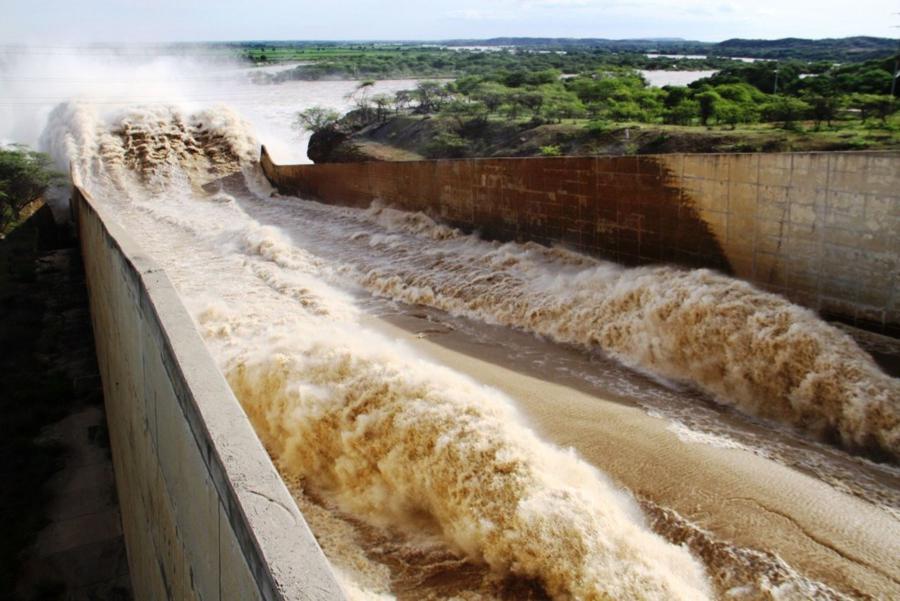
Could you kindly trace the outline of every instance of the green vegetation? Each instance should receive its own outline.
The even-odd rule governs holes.
[[[612,54],[597,50],[538,52],[523,50],[504,50],[495,52],[459,51],[438,48],[399,47],[391,49],[375,48],[367,50],[305,50],[293,52],[286,51],[276,55],[279,61],[301,61],[302,64],[275,74],[265,73],[256,74],[258,81],[274,83],[293,80],[350,79],[452,78],[467,75],[495,74],[500,72],[525,74],[555,69],[562,73],[578,73],[606,65],[636,69],[663,70],[686,70],[722,68],[735,61],[725,58],[695,59],[682,59],[662,57],[648,57],[642,54]],[[258,62],[260,55],[250,53],[249,57]],[[271,62],[269,51],[265,62]]]
[[[300,128],[314,133],[323,131],[334,126],[341,115],[336,111],[322,107],[315,106],[300,112],[297,115],[295,125]]]
[[[424,81],[391,97],[370,98],[365,91],[371,82],[363,82],[354,95],[353,127],[358,128],[400,114],[439,116],[448,126],[434,138],[426,153],[432,156],[463,156],[467,153],[465,141],[493,122],[527,124],[532,127],[567,122],[599,135],[613,127],[638,124],[714,128],[737,132],[755,124],[801,133],[824,134],[841,130],[853,131],[852,142],[835,141],[835,147],[862,148],[873,144],[881,147],[900,144],[900,130],[892,117],[900,106],[890,94],[892,60],[880,60],[839,67],[811,65],[803,78],[804,66],[795,62],[735,64],[689,86],[650,87],[638,72],[628,68],[608,66],[564,77],[558,69],[499,69],[475,75],[465,75],[447,83]],[[308,121],[323,114],[325,109],[314,109],[299,116]],[[872,130],[884,134],[880,142],[855,130]]]
[[[260,73],[269,83],[297,79],[350,78],[364,81],[352,95],[354,110],[340,122],[322,108],[297,117],[307,130],[341,130],[320,148],[340,143],[372,124],[382,124],[401,116],[435,119],[435,124],[421,130],[429,136],[426,144],[412,144],[402,150],[435,157],[475,156],[480,152],[525,152],[539,154],[582,152],[591,146],[584,139],[593,137],[602,152],[749,150],[900,148],[896,98],[892,97],[892,78],[897,60],[895,42],[876,38],[849,38],[842,40],[729,41],[716,45],[680,41],[528,40],[492,40],[484,44],[498,47],[490,50],[465,48],[467,41],[448,42],[443,46],[388,44],[273,46],[246,50],[249,59],[266,49],[268,60],[300,60],[304,63],[277,73]],[[684,86],[651,87],[639,72],[643,69],[714,69],[713,75]],[[373,80],[385,78],[427,79],[395,95],[371,94]],[[491,135],[522,138],[517,132],[544,128],[528,142],[528,151],[490,139]],[[738,61],[721,56],[733,50],[731,55],[792,57],[788,60]],[[649,52],[703,53],[708,58],[648,57]],[[546,136],[553,126],[578,139],[577,145]],[[648,133],[640,142],[628,139],[628,130]],[[394,140],[371,139],[383,152]],[[625,139],[612,145],[612,132],[621,132]],[[715,144],[697,143],[706,134]],[[683,133],[691,142],[678,142]],[[727,132],[727,140],[714,132]]]
[[[825,60],[845,62],[862,61],[892,53],[897,47],[896,40],[864,36],[843,38],[810,40],[797,38],[786,38],[774,40],[731,39],[718,43],[703,42],[678,39],[628,39],[622,40],[554,38],[497,38],[486,40],[458,40],[446,43],[451,46],[470,45],[510,47],[547,50],[589,48],[608,52],[659,53],[771,59]]]
[[[807,39],[791,38],[768,40],[729,39],[714,46],[710,53],[721,56],[751,57],[765,59],[792,59],[814,61],[858,62],[875,58],[894,52],[897,47],[896,40],[864,36],[846,38],[811,40]]]
[[[225,49],[234,49],[245,59],[259,63],[291,61],[353,61],[363,55],[384,57],[402,53],[408,58],[414,55],[429,56],[434,59],[457,63],[452,55],[465,56],[469,47],[489,48],[491,52],[475,52],[489,56],[484,62],[495,61],[490,55],[515,54],[530,54],[537,57],[553,58],[565,53],[575,58],[571,64],[588,56],[606,63],[635,68],[714,68],[722,65],[721,58],[742,57],[764,59],[842,62],[859,62],[887,55],[897,50],[897,43],[893,39],[860,36],[846,38],[813,40],[793,38],[774,40],[732,39],[717,43],[675,39],[637,39],[625,40],[546,38],[497,38],[485,40],[453,40],[431,44],[393,42],[348,43],[344,42],[272,42],[266,41],[216,45]],[[706,61],[645,57],[647,53],[707,56]],[[447,72],[447,64],[430,64],[434,72]],[[562,64],[555,64],[554,68],[563,68]]]
[[[50,158],[45,154],[32,151],[20,146],[14,146],[10,148],[0,148],[0,235],[5,234],[19,219],[23,210],[31,203],[39,198],[51,184],[59,179],[60,175],[52,170]]]
[[[562,155],[562,150],[559,144],[551,144],[550,145],[540,146],[541,156],[553,157]]]

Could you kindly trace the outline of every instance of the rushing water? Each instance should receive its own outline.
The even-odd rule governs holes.
[[[195,318],[200,331],[352,598],[562,599],[841,598],[843,593],[815,580],[765,548],[746,548],[679,515],[652,482],[639,482],[629,491],[575,453],[539,438],[515,398],[425,356],[421,348],[383,333],[375,321],[430,323],[428,331],[450,333],[524,374],[586,392],[600,409],[614,398],[660,418],[682,443],[740,452],[805,473],[866,505],[865,515],[883,515],[886,537],[896,530],[900,504],[897,470],[849,454],[838,446],[898,454],[898,381],[884,374],[850,336],[780,298],[711,272],[659,268],[627,269],[556,248],[485,242],[429,220],[378,205],[362,211],[274,195],[256,164],[259,132],[281,162],[299,158],[302,141],[286,129],[294,110],[316,104],[345,105],[353,81],[255,86],[235,67],[219,68],[220,81],[180,82],[181,103],[161,105],[146,98],[112,107],[89,97],[35,115],[48,120],[42,143],[56,156],[72,160],[77,175],[166,269]],[[235,106],[207,108],[201,88]],[[125,81],[149,81],[105,65]],[[714,482],[698,468],[697,488]],[[637,473],[626,452],[616,462]],[[895,569],[886,551],[887,587]],[[861,593],[857,581],[842,592]],[[391,82],[384,87],[408,87],[411,82]]]
[[[270,151],[279,162],[289,163],[308,162],[306,151],[309,133],[292,127],[296,112],[319,105],[347,111],[353,101],[349,97],[360,83],[355,81],[287,82],[277,85],[256,85],[253,76],[259,73],[270,73],[292,68],[291,64],[253,68],[189,57],[136,58],[122,53],[69,53],[50,56],[41,53],[7,54],[0,48],[0,142],[11,141],[35,145],[52,109],[62,102],[80,102],[100,109],[107,114],[138,107],[173,103],[188,110],[196,110],[221,102],[237,110],[251,125],[257,137],[265,141]],[[413,88],[415,80],[381,80],[369,89],[372,95]]]

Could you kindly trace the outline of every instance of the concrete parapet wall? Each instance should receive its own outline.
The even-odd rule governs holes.
[[[275,165],[263,147],[261,162],[267,177],[280,191],[341,205],[366,206],[376,199],[405,210],[422,211],[449,224],[497,240],[525,240],[562,245],[629,265],[671,263],[688,267],[707,267],[740,277],[835,319],[900,337],[900,153],[679,154],[618,157],[579,157],[381,162],[309,165]]]
[[[163,271],[76,185],[72,198],[87,276],[94,332],[105,397],[111,445],[133,589],[137,599],[264,600],[331,600],[344,598],[329,565],[242,410],[205,347],[191,319]]]

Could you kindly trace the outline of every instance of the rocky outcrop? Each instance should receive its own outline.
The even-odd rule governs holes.
[[[371,115],[360,110],[356,110],[348,113],[330,127],[314,132],[310,139],[307,151],[308,157],[315,163],[336,163],[359,162],[378,160],[402,160],[407,157],[396,158],[392,157],[388,147],[380,148],[382,144],[374,144],[361,134],[372,125]]]
[[[374,122],[354,112],[341,119],[333,130],[316,133],[310,141],[309,156],[315,163],[334,162],[387,161],[476,157],[519,157],[540,156],[555,153],[565,156],[615,155],[685,153],[824,151],[849,149],[846,143],[774,129],[749,136],[727,130],[688,128],[649,124],[624,126],[612,125],[607,129],[592,128],[576,123],[507,122],[491,121],[460,123],[452,118],[429,115],[399,114]]]
[[[314,133],[310,139],[307,153],[309,158],[315,163],[334,163],[357,162],[372,160],[364,151],[364,147],[354,141],[350,132],[337,128],[329,128]]]

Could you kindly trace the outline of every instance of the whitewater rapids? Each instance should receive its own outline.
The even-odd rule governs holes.
[[[226,194],[212,193],[195,214],[186,200],[212,182],[233,177],[252,164],[254,146],[238,117],[224,110],[185,116],[173,109],[150,109],[129,114],[104,125],[85,107],[63,106],[52,115],[45,142],[56,154],[63,150],[95,198],[116,198],[117,211],[153,212],[163,196],[180,198],[182,214],[168,220],[182,231],[207,229],[193,253],[197,256],[219,255],[191,275],[173,268],[173,278],[197,314],[198,323],[232,387],[278,465],[347,514],[372,525],[404,531],[416,526],[439,534],[449,547],[497,572],[536,580],[554,598],[605,599],[705,599],[712,593],[702,565],[685,548],[672,545],[650,531],[634,501],[574,455],[539,440],[522,423],[505,397],[449,370],[421,361],[385,338],[359,329],[347,300],[314,278],[321,267],[285,242],[276,232],[245,217]],[[209,207],[221,207],[218,226],[203,219]],[[165,260],[177,260],[155,241],[145,238]],[[271,265],[287,267],[289,281],[279,280]]]
[[[703,387],[724,403],[819,434],[833,435],[846,446],[898,454],[897,387],[848,336],[780,298],[711,272],[656,268],[627,269],[557,249],[485,242],[417,216],[378,206],[362,211],[309,204],[303,217],[309,243],[330,241],[334,256],[325,257],[301,248],[286,232],[265,222],[292,223],[283,199],[273,197],[256,164],[258,146],[240,118],[224,108],[188,114],[176,108],[154,107],[103,119],[86,106],[64,105],[53,112],[43,142],[57,156],[66,156],[95,199],[103,199],[167,271],[195,317],[202,335],[278,467],[293,486],[306,515],[328,514],[311,525],[318,537],[329,531],[395,531],[414,546],[439,541],[450,553],[487,566],[492,574],[537,582],[545,593],[559,599],[702,599],[727,594],[741,598],[778,598],[783,595],[723,586],[686,547],[653,534],[634,499],[572,453],[539,440],[503,394],[419,357],[403,345],[361,327],[361,310],[347,287],[349,281],[383,296],[513,327],[588,348],[600,348],[639,370]],[[330,555],[351,597],[379,597],[392,594],[391,564],[341,551]],[[498,593],[490,582],[477,592],[489,598]]]
[[[354,250],[344,253],[354,279],[373,293],[415,305],[428,305],[457,315],[516,328],[587,349],[601,349],[630,367],[659,377],[700,387],[720,402],[748,414],[776,420],[857,451],[900,459],[900,381],[885,374],[848,334],[821,320],[812,312],[742,281],[709,271],[659,267],[626,268],[566,251],[529,244],[487,242],[435,222],[425,215],[406,213],[376,204],[368,210],[343,209],[340,217],[366,227],[350,228],[329,216],[334,208],[309,209],[321,238],[340,239]],[[277,203],[273,211],[258,210],[260,216],[270,217],[285,204]]]

